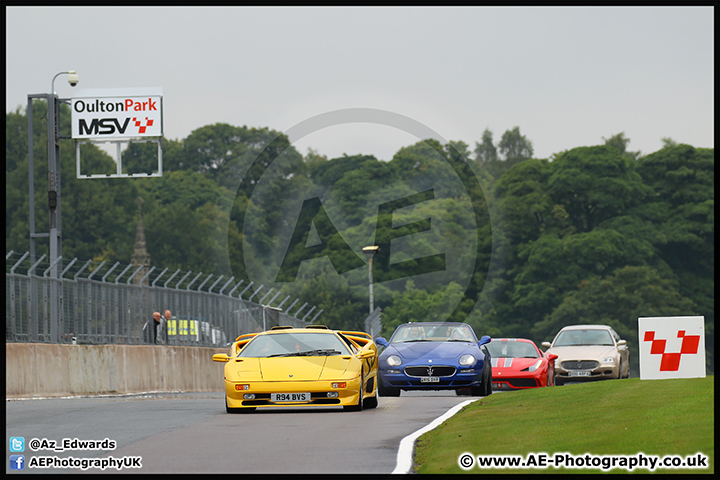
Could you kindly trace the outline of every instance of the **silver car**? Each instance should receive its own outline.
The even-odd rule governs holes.
[[[606,325],[574,325],[563,327],[552,342],[543,342],[541,346],[548,347],[546,354],[554,354],[558,356],[555,362],[555,385],[561,385],[568,381],[578,381],[625,378],[629,377],[629,349],[626,342],[610,327]]]

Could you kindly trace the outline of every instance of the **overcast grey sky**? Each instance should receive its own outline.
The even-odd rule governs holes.
[[[28,94],[47,93],[53,76],[60,71],[77,70],[81,82],[77,88],[163,88],[165,138],[182,140],[197,128],[219,122],[286,132],[317,116],[345,109],[369,108],[412,120],[448,140],[465,141],[472,151],[487,127],[497,143],[505,131],[516,126],[533,143],[536,158],[545,158],[567,149],[603,143],[603,139],[622,132],[631,140],[628,149],[648,154],[661,149],[663,137],[698,147],[714,147],[714,12],[712,7],[543,8],[428,8],[67,7],[6,7],[6,112],[26,107]],[[330,158],[361,153],[389,161],[398,149],[419,140],[403,121],[351,123],[362,120],[350,114],[332,117],[334,125],[307,124],[302,138],[290,138],[303,155],[309,146]],[[61,75],[54,84],[59,97],[70,98],[76,92]]]

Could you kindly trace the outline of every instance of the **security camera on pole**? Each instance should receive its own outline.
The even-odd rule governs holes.
[[[49,237],[49,276],[53,279],[58,279],[61,270],[62,246],[61,201],[60,164],[58,126],[58,103],[54,88],[55,79],[61,75],[68,75],[68,82],[73,87],[79,83],[79,78],[75,70],[56,73],[51,82],[50,94],[28,95],[28,109],[29,185],[30,227],[30,244],[31,262],[35,257],[35,238],[44,237]],[[43,98],[47,99],[47,126],[48,186],[49,232],[45,234],[35,232],[34,187],[32,98]],[[59,337],[58,286],[57,281],[51,281],[50,288],[50,340],[58,343]]]
[[[74,88],[79,82],[79,78],[75,70],[57,73],[53,78],[51,84],[51,93],[48,97],[48,182],[48,201],[50,214],[49,249],[49,261],[52,269],[51,278],[59,278],[58,273],[61,267],[57,262],[62,253],[61,220],[61,186],[58,126],[58,103],[54,88],[55,79],[61,75],[68,75],[68,83]]]

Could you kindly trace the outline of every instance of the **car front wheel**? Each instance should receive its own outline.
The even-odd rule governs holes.
[[[478,387],[471,387],[471,395],[476,396],[489,396],[492,392],[492,382],[490,370],[487,366],[487,362],[483,365],[482,384]]]
[[[362,411],[363,407],[363,394],[364,376],[361,375],[360,387],[358,395],[358,400],[356,405],[347,405],[343,407],[345,411]]]
[[[369,397],[364,400],[363,407],[365,409],[370,409],[378,407],[378,396],[379,394],[377,389],[375,389],[375,395]],[[368,381],[368,387],[365,388],[372,392],[374,385],[375,380],[376,382],[376,377],[372,378]]]
[[[377,392],[376,395],[372,397],[367,398],[364,400],[363,407],[365,409],[369,409],[376,408],[378,405]]]
[[[385,397],[400,397],[400,388],[385,386],[381,379],[378,383],[378,395]]]

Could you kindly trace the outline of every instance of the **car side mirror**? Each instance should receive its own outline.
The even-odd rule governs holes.
[[[547,357],[548,361],[552,362],[558,358],[558,355],[554,354],[548,354]]]
[[[229,360],[229,356],[226,354],[214,354],[212,358],[213,361],[218,362],[228,362]]]
[[[626,340],[619,340],[617,343],[618,346],[623,346],[627,344]]]
[[[375,343],[384,347],[388,347],[389,345],[388,341],[382,337],[380,337],[375,339]]]
[[[486,335],[484,337],[483,335],[478,343],[478,347],[480,347],[491,342],[491,337]]]
[[[541,343],[541,346],[548,348],[550,348],[552,346],[550,342],[549,342],[546,341]]]

